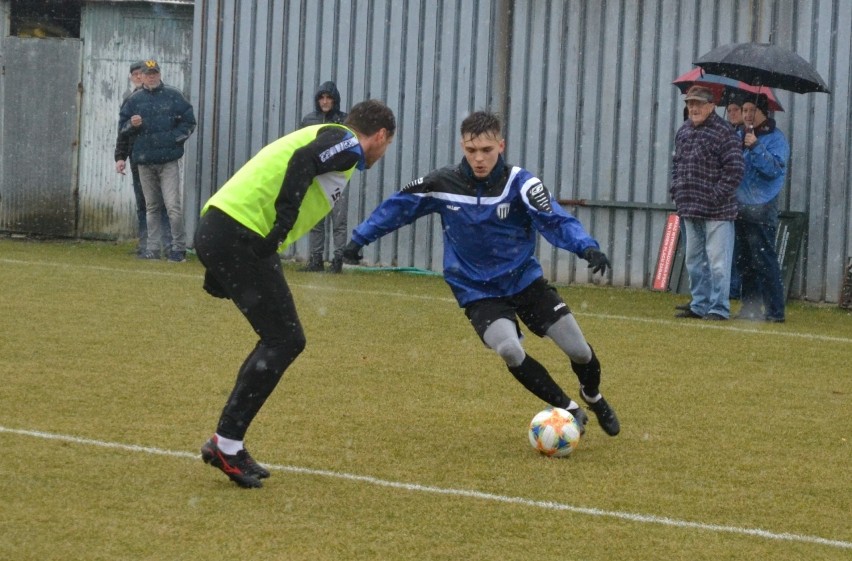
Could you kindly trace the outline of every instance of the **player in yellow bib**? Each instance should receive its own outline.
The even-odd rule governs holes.
[[[269,476],[269,471],[256,463],[243,445],[246,431],[287,368],[304,349],[306,340],[291,293],[282,273],[278,250],[292,243],[306,233],[330,211],[345,189],[355,169],[368,169],[381,158],[392,141],[396,126],[393,112],[381,101],[367,100],[352,107],[345,123],[310,126],[286,135],[263,148],[228,180],[204,205],[195,235],[195,250],[205,268],[204,289],[213,296],[231,299],[259,336],[259,341],[239,370],[235,384],[220,416],[215,434],[201,447],[202,460],[220,469],[242,488],[262,487],[261,479]]]

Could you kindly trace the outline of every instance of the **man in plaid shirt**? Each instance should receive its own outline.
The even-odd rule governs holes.
[[[691,301],[688,308],[679,313],[675,317],[711,320],[727,320],[730,316],[730,277],[735,234],[734,221],[737,215],[736,191],[743,177],[744,169],[741,141],[730,124],[716,114],[715,96],[710,89],[698,86],[688,89],[685,99],[689,117],[676,134],[670,191],[680,217],[683,221],[686,238],[685,264],[690,278]]]

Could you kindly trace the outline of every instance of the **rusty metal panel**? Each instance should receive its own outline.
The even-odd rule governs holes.
[[[83,6],[81,34],[84,38],[83,63],[83,103],[84,117],[81,122],[79,173],[79,217],[78,236],[98,238],[131,238],[136,236],[136,211],[131,175],[118,175],[114,168],[114,152],[120,104],[130,88],[129,65],[136,60],[154,58],[160,63],[163,82],[184,91],[189,99],[192,35],[192,7],[183,5],[143,3],[131,4],[89,3]]]
[[[79,82],[81,42],[76,39],[37,39],[5,37],[3,41],[4,73],[2,146],[3,174],[0,178],[0,230],[56,236],[73,236],[76,210],[73,179],[75,175],[77,130],[80,108],[77,86]]]

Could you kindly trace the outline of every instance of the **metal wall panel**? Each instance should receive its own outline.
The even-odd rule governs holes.
[[[352,178],[349,217],[353,227],[383,199],[412,178],[461,158],[457,137],[460,120],[471,110],[491,107],[507,117],[507,161],[529,167],[561,199],[599,201],[603,205],[569,206],[609,253],[614,265],[609,284],[648,288],[670,202],[668,187],[674,136],[682,121],[682,100],[671,80],[693,67],[692,60],[719,44],[750,41],[779,43],[812,61],[835,94],[831,95],[776,92],[786,111],[775,116],[791,143],[792,157],[782,207],[810,213],[806,247],[791,294],[817,300],[838,301],[843,259],[852,252],[852,196],[849,189],[852,34],[852,4],[845,0],[411,0],[403,3],[390,0],[207,0],[196,3],[193,96],[199,103],[198,150],[187,159],[195,187],[187,193],[187,223],[191,233],[200,205],[252,154],[269,141],[295,128],[301,116],[312,108],[314,88],[323,80],[335,79],[346,107],[369,96],[384,99],[396,112],[399,126],[394,144],[376,168]],[[367,260],[386,265],[409,265],[441,270],[440,224],[424,219],[366,248]],[[591,282],[584,262],[542,241],[539,254],[549,278],[562,282]],[[305,239],[290,250],[289,256],[305,256]]]
[[[196,4],[193,99],[198,99],[200,115],[196,152],[187,161],[187,174],[196,181],[195,193],[187,193],[187,228],[193,232],[201,205],[249,158],[270,141],[296,129],[303,115],[314,109],[314,93],[320,83],[333,79],[341,92],[343,110],[366,98],[382,98],[394,111],[399,122],[396,137],[385,158],[372,169],[354,176],[350,186],[349,222],[353,227],[384,198],[424,172],[459,159],[457,132],[461,119],[473,110],[504,100],[502,73],[495,73],[497,36],[505,46],[505,27],[480,25],[495,18],[494,7],[504,2],[457,0],[413,0],[405,2],[390,0],[243,0],[209,0]],[[386,264],[441,268],[440,226],[433,220],[423,220],[367,247],[366,258]],[[291,248],[289,256],[305,256],[308,240],[302,239]]]
[[[80,77],[81,41],[77,39],[4,37],[0,41],[7,56],[2,67],[6,81],[2,103],[4,115],[0,138],[0,150],[4,163],[3,174],[0,178],[0,230],[65,237],[74,235],[75,217],[75,178],[80,101],[77,87]]]
[[[120,175],[115,172],[113,158],[118,122],[118,112],[124,95],[131,87],[128,77],[130,64],[136,60],[154,58],[161,64],[162,81],[189,94],[192,32],[192,6],[143,3],[127,4],[88,3],[83,5],[81,28],[83,43],[83,118],[81,124],[79,172],[79,236],[101,238],[131,238],[136,236],[137,222],[131,174]],[[186,146],[187,151],[193,151],[192,137]]]

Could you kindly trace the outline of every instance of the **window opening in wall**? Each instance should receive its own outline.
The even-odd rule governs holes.
[[[10,9],[10,32],[11,36],[41,38],[79,38],[81,23],[81,0],[11,0]]]

